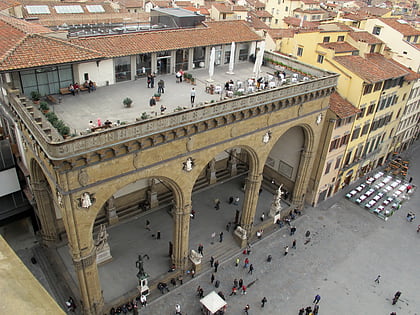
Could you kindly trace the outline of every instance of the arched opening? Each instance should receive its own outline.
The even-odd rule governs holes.
[[[255,158],[252,158],[248,148],[239,147],[228,148],[218,153],[208,161],[207,165],[203,168],[194,185],[194,193],[192,196],[192,211],[190,227],[189,248],[198,252],[198,248],[200,244],[204,247],[205,260],[209,259],[212,254],[217,260],[221,258],[222,253],[227,254],[229,251],[237,248],[237,244],[232,235],[235,228],[240,222],[243,211],[246,179],[251,169],[255,168]]]

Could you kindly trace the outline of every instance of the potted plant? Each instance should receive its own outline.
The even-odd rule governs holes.
[[[123,100],[123,103],[126,108],[127,107],[131,107],[131,106],[133,102],[131,98],[127,97]]]
[[[189,82],[189,74],[186,72],[185,71],[183,77],[184,75],[184,81]]]
[[[65,138],[70,134],[70,128],[68,126],[64,125],[58,130],[61,135]]]
[[[188,73],[187,76],[187,81],[190,82],[191,82],[191,81],[193,77],[194,76],[190,73]]]
[[[151,117],[145,112],[143,112],[141,116],[141,119],[144,119],[142,120],[147,119]]]
[[[41,98],[41,94],[37,91],[33,91],[31,93],[30,92],[31,98],[34,104],[39,104],[39,102]]]
[[[196,80],[193,76],[191,79],[191,84],[194,85],[195,85],[195,80]]]
[[[53,126],[55,122],[59,120],[58,119],[57,115],[53,112],[49,112],[45,114],[46,117],[49,122],[50,122]]]
[[[155,93],[154,96],[155,100],[158,101],[160,100],[161,94],[162,93]]]
[[[50,108],[49,107],[47,102],[43,101],[41,101],[40,104],[39,109],[45,114],[47,114],[48,113]]]

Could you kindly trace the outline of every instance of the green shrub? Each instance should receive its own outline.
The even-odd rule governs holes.
[[[33,91],[29,94],[31,95],[31,99],[34,101],[39,101],[41,98],[41,94],[37,91]]]
[[[62,126],[60,126],[62,127],[58,129],[59,133],[63,136],[66,136],[70,134],[70,128],[68,126],[64,125]]]
[[[130,107],[133,102],[131,98],[127,97],[123,100],[123,103],[126,107]]]
[[[57,115],[53,112],[49,112],[45,114],[46,117],[49,122],[54,125],[54,122],[58,120],[58,119]]]

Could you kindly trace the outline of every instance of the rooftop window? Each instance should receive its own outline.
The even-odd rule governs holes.
[[[29,14],[50,14],[50,11],[48,6],[46,5],[29,5],[25,7]]]
[[[66,6],[54,6],[54,8],[58,14],[62,14],[77,13],[85,13],[80,5],[68,5]]]

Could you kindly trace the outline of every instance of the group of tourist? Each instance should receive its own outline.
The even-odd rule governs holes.
[[[89,93],[96,90],[96,87],[94,82],[90,80],[86,80],[83,85],[83,88],[88,90]],[[71,84],[68,86],[68,90],[74,95],[78,94],[81,89],[80,85],[76,82],[72,84]]]

